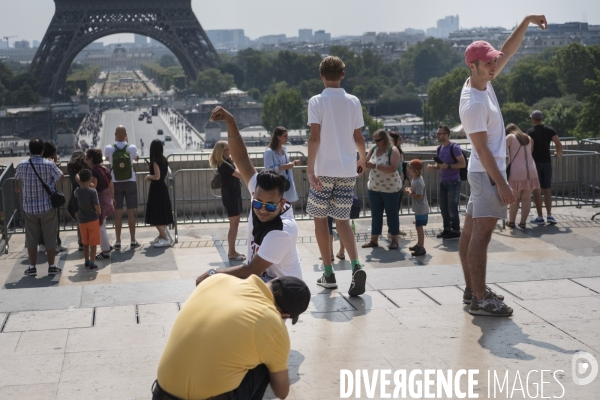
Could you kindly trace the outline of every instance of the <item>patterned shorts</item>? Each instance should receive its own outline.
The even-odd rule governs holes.
[[[322,184],[322,191],[317,191],[311,186],[310,188],[306,212],[310,215],[316,218],[332,217],[336,219],[345,220],[350,219],[350,212],[353,201],[354,189],[356,177],[343,178],[335,177],[326,177],[320,176],[319,178]]]

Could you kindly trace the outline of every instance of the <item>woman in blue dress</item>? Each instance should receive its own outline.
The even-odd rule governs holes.
[[[292,203],[298,200],[298,196],[295,187],[293,172],[293,167],[299,164],[299,160],[290,161],[286,148],[284,146],[288,139],[288,132],[286,128],[279,126],[274,129],[270,143],[264,153],[264,165],[265,169],[273,169],[286,178],[289,182],[289,189],[284,192],[284,197],[288,203]]]

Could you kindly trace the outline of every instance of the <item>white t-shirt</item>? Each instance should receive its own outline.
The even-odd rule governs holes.
[[[299,256],[296,245],[298,234],[298,229],[297,224],[294,218],[293,209],[292,207],[285,212],[281,214],[283,226],[283,230],[277,230],[269,232],[263,239],[260,246],[254,243],[254,239],[252,235],[253,227],[252,208],[248,220],[248,238],[247,259],[249,263],[255,255],[273,264],[265,271],[267,275],[272,277],[289,276],[297,277],[302,280],[302,273]],[[249,192],[253,195],[256,189],[257,179],[257,173],[250,180],[248,184]]]
[[[113,182],[124,182],[131,181],[136,182],[136,176],[134,168],[133,169],[134,160],[138,155],[136,146],[125,142],[116,142],[117,148],[122,149],[126,144],[128,145],[127,150],[130,154],[132,169],[132,178],[128,180],[124,181],[119,181],[115,180],[114,174],[115,173],[111,172]],[[111,166],[113,163],[113,159],[112,157],[115,149],[113,144],[110,144],[105,147],[104,154],[107,158],[108,156]]]
[[[353,136],[355,130],[364,126],[361,104],[357,97],[346,93],[343,88],[327,88],[319,95],[314,96],[309,100],[308,109],[308,125],[315,123],[321,125],[319,150],[316,155],[315,166],[315,172],[316,176],[340,177],[357,177],[356,167],[357,155],[356,145]]]
[[[490,81],[487,84],[486,90],[482,91],[467,86],[468,78],[463,87],[461,94],[459,110],[460,117],[463,128],[471,144],[473,144],[470,135],[477,132],[487,132],[488,140],[488,146],[494,157],[500,171],[506,170],[506,150],[505,131],[504,124],[500,108],[494,91]],[[474,146],[472,146],[471,155],[469,159],[468,172],[486,172],[481,162]]]

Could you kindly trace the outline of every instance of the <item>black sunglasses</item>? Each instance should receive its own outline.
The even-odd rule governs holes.
[[[380,138],[378,139],[374,139],[374,142],[378,143],[384,139]]]

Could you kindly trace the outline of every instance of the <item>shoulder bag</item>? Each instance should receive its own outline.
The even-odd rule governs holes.
[[[29,162],[38,179],[39,179],[44,189],[48,194],[50,196],[51,204],[53,208],[58,208],[62,207],[65,203],[65,198],[64,193],[55,189],[52,191],[49,187],[41,178],[35,168],[30,158]]]
[[[520,151],[520,150],[523,146],[521,144],[517,152],[513,158],[507,166],[506,169],[507,181],[508,181],[510,176],[512,163],[513,163],[515,159]]]

